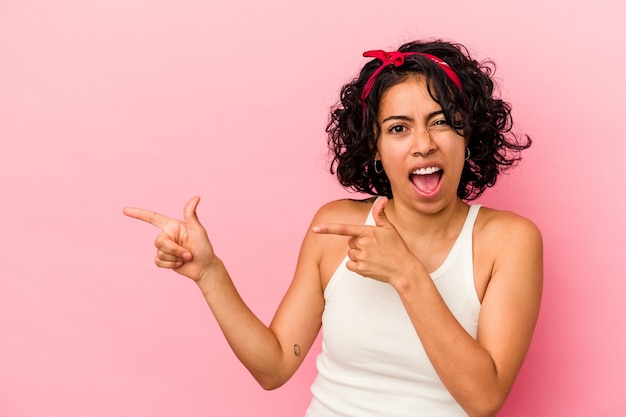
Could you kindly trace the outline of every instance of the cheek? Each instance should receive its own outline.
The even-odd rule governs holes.
[[[407,164],[405,158],[404,159],[400,153],[382,153],[381,151],[380,157],[383,167],[390,181],[392,182],[400,176],[405,178],[406,174]]]
[[[445,142],[447,145],[448,153],[453,161],[465,161],[467,149],[467,140],[461,136],[454,134],[446,138]]]
[[[389,143],[389,141],[385,141],[382,139],[379,140],[376,152],[377,157],[382,160],[384,165],[387,160],[387,164],[391,164],[393,161],[397,161],[399,152],[398,148]]]
[[[392,184],[397,182],[399,180],[406,178],[406,165],[405,160],[400,152],[390,152],[389,149],[379,151],[379,156],[381,160],[383,168],[387,177]]]

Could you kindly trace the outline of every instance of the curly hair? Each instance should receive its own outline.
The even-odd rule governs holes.
[[[489,187],[493,186],[500,175],[521,159],[520,152],[530,147],[532,140],[527,136],[519,137],[512,132],[513,124],[510,105],[494,95],[494,83],[491,77],[496,65],[491,61],[478,62],[471,58],[467,48],[459,44],[437,40],[428,42],[416,41],[404,44],[397,50],[401,52],[419,52],[431,54],[445,61],[456,73],[462,82],[461,92],[438,66],[428,58],[418,55],[406,56],[403,66],[395,67],[391,65],[381,71],[364,103],[361,98],[362,90],[374,71],[381,65],[381,61],[374,59],[365,65],[356,79],[342,87],[339,103],[331,109],[330,119],[326,129],[329,148],[333,157],[330,166],[330,173],[336,174],[341,185],[359,192],[393,198],[389,180],[384,172],[379,173],[373,168],[380,128],[377,118],[381,98],[388,89],[415,74],[423,74],[431,97],[441,106],[446,120],[455,131],[466,138],[470,155],[464,166],[457,192],[458,197],[465,200],[475,199]]]

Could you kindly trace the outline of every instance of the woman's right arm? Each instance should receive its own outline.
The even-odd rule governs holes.
[[[267,326],[257,318],[242,300],[221,260],[216,256],[204,228],[197,218],[196,209],[200,199],[196,196],[185,205],[183,221],[170,218],[148,210],[133,208],[124,208],[124,215],[145,221],[158,227],[162,230],[155,242],[157,253],[155,262],[159,267],[171,269],[195,281],[201,290],[229,344],[238,358],[264,389],[274,389],[285,383],[299,367],[319,332],[324,304],[319,268],[319,260],[323,246],[320,238],[308,231],[303,243],[294,278],[271,324]]]

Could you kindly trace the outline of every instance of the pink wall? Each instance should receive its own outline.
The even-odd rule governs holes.
[[[483,203],[515,210],[539,223],[545,238],[546,272],[544,305],[528,360],[501,416],[625,416],[626,278],[622,261],[626,228],[624,110],[626,57],[625,3],[617,0],[584,2],[529,0],[522,2],[448,0],[443,2],[335,0],[262,2],[171,0],[2,0],[0,6],[0,176],[2,180],[0,274],[0,415],[13,417],[144,416],[299,416],[305,409],[314,372],[312,354],[299,374],[282,389],[267,393],[258,388],[226,346],[200,294],[192,283],[152,266],[155,231],[121,216],[123,205],[141,205],[179,216],[185,201],[194,194],[204,196],[199,213],[250,306],[268,322],[290,279],[302,236],[315,209],[325,201],[346,195],[325,171],[325,120],[339,88],[363,64],[362,50],[393,47],[411,38],[438,36],[465,42],[481,57],[487,55],[498,61],[503,96],[513,102],[517,125],[536,140],[521,166],[483,199]]]

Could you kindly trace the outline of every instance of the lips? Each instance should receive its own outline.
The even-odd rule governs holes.
[[[418,191],[425,195],[432,195],[437,189],[442,177],[443,171],[441,168],[432,166],[417,169],[410,174],[410,180]]]

